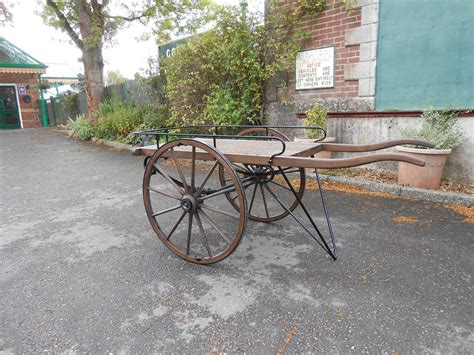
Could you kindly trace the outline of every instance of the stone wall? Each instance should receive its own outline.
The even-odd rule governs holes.
[[[410,127],[417,128],[421,127],[421,117],[340,117],[336,114],[328,119],[328,135],[335,136],[338,143],[359,144],[368,144],[402,138],[400,134],[400,129]],[[447,178],[456,181],[463,181],[474,182],[474,115],[470,117],[459,117],[459,123],[465,133],[465,140],[462,145],[453,151],[448,160],[444,175]],[[397,162],[384,162],[382,163],[373,163],[364,167],[396,171],[397,167]],[[361,154],[359,153],[338,153],[333,157],[349,157],[354,154]]]

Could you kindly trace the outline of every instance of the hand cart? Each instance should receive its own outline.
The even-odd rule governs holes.
[[[242,239],[248,219],[263,222],[274,222],[290,215],[333,259],[337,259],[336,244],[330,219],[328,206],[317,169],[336,169],[353,167],[381,161],[400,161],[424,166],[425,161],[409,154],[388,152],[368,154],[350,158],[324,159],[312,157],[320,151],[343,152],[371,152],[404,144],[433,147],[432,143],[416,140],[406,139],[366,145],[327,143],[321,142],[327,134],[321,127],[279,126],[224,126],[204,125],[200,126],[172,127],[136,132],[145,142],[155,140],[156,144],[137,147],[133,154],[145,156],[145,171],[143,181],[143,196],[146,213],[153,229],[164,245],[178,256],[190,262],[201,264],[209,264],[221,261],[234,251]],[[314,168],[317,183],[329,235],[325,237],[302,200],[306,183],[305,168]],[[293,143],[281,130],[287,131],[296,129],[317,130],[323,135],[312,143]],[[301,207],[307,219],[306,224],[294,212],[297,206]]]

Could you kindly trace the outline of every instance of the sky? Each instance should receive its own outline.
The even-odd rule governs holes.
[[[14,23],[9,27],[0,28],[0,35],[41,62],[49,66],[47,76],[74,76],[83,72],[82,63],[77,60],[81,55],[79,49],[72,44],[67,36],[60,31],[45,25],[40,16],[34,13],[40,9],[37,0],[10,1],[15,4],[12,10]],[[142,41],[138,39],[145,29],[141,24],[136,23],[119,32],[115,38],[113,46],[107,46],[103,53],[105,64],[104,73],[110,70],[118,71],[127,78],[132,78],[136,72],[140,72],[147,67],[149,57],[156,59],[158,50],[155,40]],[[248,0],[249,9],[263,9],[263,0]],[[238,5],[240,0],[218,0],[216,3]]]

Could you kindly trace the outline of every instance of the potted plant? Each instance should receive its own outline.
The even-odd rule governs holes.
[[[409,129],[401,130],[402,136],[406,138],[421,139],[431,142],[436,145],[433,149],[406,147],[396,147],[401,152],[413,154],[421,157],[426,160],[425,166],[421,167],[411,164],[400,162],[398,164],[398,183],[410,186],[428,189],[437,189],[440,185],[446,160],[453,149],[459,146],[463,140],[463,134],[462,129],[458,126],[457,121],[458,116],[456,112],[452,110],[439,110],[427,109],[422,114],[422,125],[421,129]]]
[[[306,116],[303,124],[305,127],[312,126],[319,126],[327,131],[327,118],[328,114],[326,109],[317,103],[315,103],[310,110],[306,111]],[[312,129],[307,129],[306,132],[307,138],[295,138],[294,141],[304,143],[313,142],[320,137],[322,132],[320,130]],[[331,158],[332,152],[327,151],[323,151],[314,155],[314,157],[319,158]],[[336,141],[335,137],[327,137],[321,142],[327,143],[331,143]],[[314,169],[307,169],[308,174],[309,173],[313,172]],[[329,170],[327,169],[317,169],[321,172]]]

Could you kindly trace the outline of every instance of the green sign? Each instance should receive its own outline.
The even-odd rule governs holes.
[[[172,56],[176,51],[177,46],[184,44],[188,41],[191,36],[171,41],[164,44],[158,46],[158,66],[159,64],[163,58],[168,58]]]

